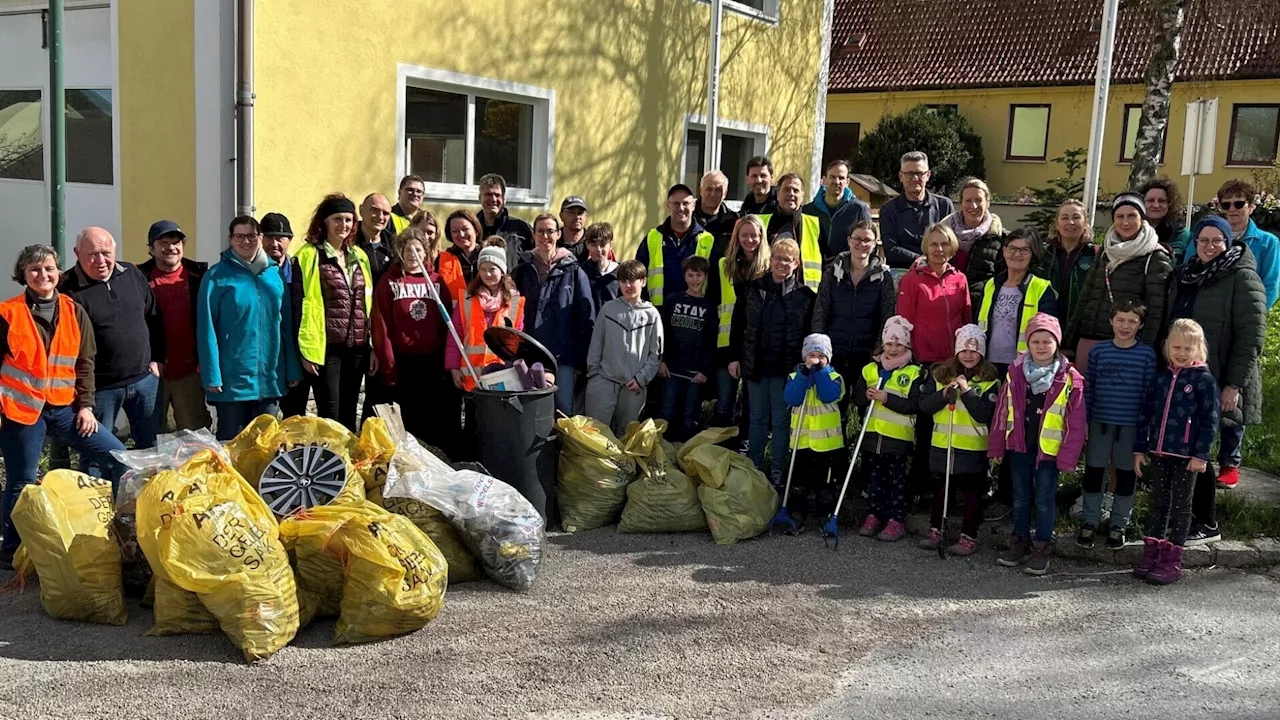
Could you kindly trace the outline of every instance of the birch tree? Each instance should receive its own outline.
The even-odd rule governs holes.
[[[1172,89],[1180,50],[1180,37],[1184,22],[1186,0],[1161,0],[1156,20],[1157,25],[1145,79],[1145,94],[1136,137],[1135,148],[1129,179],[1129,188],[1136,188],[1155,176],[1169,119]]]

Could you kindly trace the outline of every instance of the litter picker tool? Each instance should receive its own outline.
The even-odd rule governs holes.
[[[948,431],[947,438],[947,449],[944,482],[944,493],[940,532],[940,538],[937,550],[940,559],[946,559],[946,553],[944,549],[946,538],[946,528],[950,491],[950,483],[953,465],[953,456],[952,433],[954,426],[955,400],[952,400],[949,405]]]
[[[789,515],[787,509],[798,447],[799,437],[804,427],[804,422],[807,416],[808,406],[807,402],[801,405],[796,430],[792,437],[791,455],[782,503],[778,512],[770,522],[769,528],[771,535],[775,528],[780,525],[784,527],[784,532],[788,527],[791,534],[798,534],[798,525]]]
[[[838,517],[862,443],[869,425],[869,421],[873,414],[876,403],[873,399],[867,408],[853,452],[851,455],[843,484],[833,513],[822,528],[822,534],[824,542],[824,546],[828,546],[828,540],[833,540],[832,550],[838,549],[839,540],[838,529]],[[875,386],[878,391],[883,384],[883,380]]]
[[[428,281],[426,284],[430,297],[434,301],[442,316],[445,324],[452,338],[459,350],[468,372],[478,387],[483,387],[478,373],[467,355],[466,348],[458,334],[448,311],[444,306],[437,291],[434,283]],[[425,263],[419,251],[410,244],[409,251],[413,258],[425,267]],[[457,302],[465,302],[464,297]]]

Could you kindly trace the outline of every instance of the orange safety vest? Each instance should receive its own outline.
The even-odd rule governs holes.
[[[466,288],[467,282],[460,262],[456,256],[451,253],[442,251],[437,261],[437,270],[445,286],[450,290],[451,300],[455,304],[460,302],[466,295]]]
[[[516,328],[524,311],[524,297],[516,297],[514,303],[509,306],[505,314],[500,311],[495,313],[492,325],[486,323],[485,314],[480,305],[480,298],[467,296],[461,306],[461,318],[465,334],[463,338],[464,346],[463,351],[477,372],[482,374],[485,366],[502,361],[489,348],[484,339],[484,331],[489,327],[500,325],[505,320],[508,327]],[[463,373],[464,390],[471,391],[476,387],[475,381],[464,366]]]
[[[44,345],[23,294],[0,304],[0,315],[8,324],[8,352],[0,366],[0,410],[5,418],[24,425],[34,425],[38,420],[46,402],[54,406],[71,405],[75,397],[75,366],[81,342],[81,332],[76,319],[74,303],[67,295],[58,295],[59,319],[48,351]]]

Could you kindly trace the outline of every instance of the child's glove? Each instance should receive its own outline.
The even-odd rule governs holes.
[[[810,377],[811,367],[806,363],[801,362],[796,366],[795,371],[800,375],[806,377]]]

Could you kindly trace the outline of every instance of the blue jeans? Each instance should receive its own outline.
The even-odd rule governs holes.
[[[727,368],[719,368],[714,371],[717,390],[717,394],[715,403],[713,425],[718,426],[728,426],[732,424],[738,395],[739,381],[731,376]]]
[[[556,390],[554,395],[556,409],[570,416],[574,416],[574,400],[577,370],[568,364],[559,363],[555,375]]]
[[[1218,462],[1221,468],[1237,468],[1241,465],[1242,457],[1242,443],[1246,427],[1240,425],[1230,426],[1222,425],[1220,429]]]
[[[686,441],[698,432],[701,407],[701,390],[703,386],[675,376],[666,378],[663,389],[662,408],[661,417],[668,422],[667,438],[673,441]]]
[[[1032,499],[1034,495],[1036,522],[1034,540],[1038,542],[1052,542],[1056,518],[1056,492],[1059,473],[1054,460],[1046,460],[1036,464],[1034,455],[1010,451],[1005,457],[1010,466],[1012,486],[1014,536],[1027,539],[1030,533]]]
[[[113,493],[123,469],[109,453],[113,450],[124,450],[123,446],[104,424],[88,437],[81,437],[75,427],[75,413],[71,406],[46,406],[37,420],[33,425],[23,425],[6,417],[0,425],[0,452],[3,456],[7,478],[0,507],[0,530],[3,534],[2,550],[7,554],[15,551],[19,543],[17,532],[10,524],[11,511],[22,489],[36,480],[46,434],[57,438],[81,453],[82,458],[91,458],[104,472],[103,476],[112,481]]]
[[[114,430],[120,411],[124,411],[129,421],[131,435],[135,443],[135,448],[142,449],[154,447],[156,443],[157,419],[155,410],[159,388],[159,378],[149,373],[144,378],[127,385],[106,390],[97,390],[94,411],[100,423],[109,432]]]
[[[214,403],[217,415],[216,430],[216,439],[223,443],[233,439],[254,419],[263,414],[276,416],[279,409],[279,398],[269,398],[253,401],[229,402],[222,402]]]
[[[769,476],[771,481],[776,475],[785,480],[790,442],[790,408],[783,399],[786,377],[765,377],[758,380],[746,382],[750,408],[749,454],[756,467]],[[765,441],[772,430],[770,469],[765,468]]]

